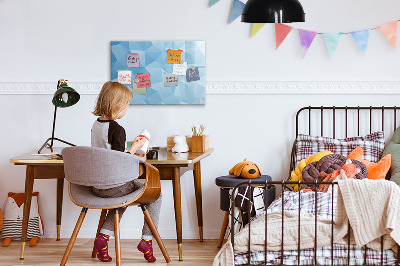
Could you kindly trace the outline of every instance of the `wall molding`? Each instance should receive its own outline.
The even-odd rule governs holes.
[[[385,81],[381,82],[377,81],[371,82],[367,82],[331,81],[318,82],[314,81],[274,81],[272,82],[207,82],[207,93],[210,94],[400,94],[400,82],[389,82]]]
[[[206,94],[216,95],[225,94],[400,94],[400,81],[320,81],[259,81],[255,82],[235,81],[210,81],[206,83]],[[54,94],[56,83],[27,82],[21,83],[0,83],[0,94],[5,95],[32,94],[36,95],[45,94]],[[80,94],[87,95],[94,95],[98,94],[103,83],[101,82],[78,82],[68,84],[77,90]]]

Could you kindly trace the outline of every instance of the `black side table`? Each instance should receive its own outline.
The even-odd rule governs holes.
[[[230,210],[230,196],[229,198],[230,190],[233,189],[238,183],[249,181],[250,179],[241,178],[231,175],[221,176],[216,178],[215,181],[216,185],[220,187],[220,209],[225,212],[225,214],[217,247],[220,248],[224,239],[229,220]],[[275,199],[275,187],[271,185],[268,189],[268,193],[267,206],[272,203]],[[265,182],[266,180],[273,181],[271,177],[267,175],[263,175],[251,180],[253,181],[261,181]]]

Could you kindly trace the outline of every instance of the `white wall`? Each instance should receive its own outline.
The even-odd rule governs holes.
[[[207,81],[334,81],[398,81],[398,67],[399,53],[392,50],[379,31],[372,31],[368,52],[363,58],[351,36],[344,35],[334,59],[330,60],[321,36],[317,37],[305,59],[301,59],[300,48],[297,31],[292,32],[278,51],[274,50],[275,43],[273,25],[267,25],[250,41],[251,26],[237,21],[231,25],[227,24],[231,0],[222,0],[209,10],[207,0],[172,0],[122,1],[86,0],[54,1],[0,0],[0,82],[55,82],[62,77],[74,82],[104,82],[110,78],[110,40],[205,40],[207,47]],[[263,174],[270,174],[276,181],[284,178],[288,170],[290,147],[294,137],[294,114],[300,107],[311,105],[398,105],[399,95],[356,95],[278,94],[255,95],[206,94],[206,106],[132,106],[121,122],[131,140],[143,127],[152,132],[154,146],[165,146],[167,136],[178,133],[189,134],[192,124],[205,123],[215,152],[202,162],[203,204],[205,238],[218,238],[223,215],[219,208],[219,192],[214,182],[215,177],[226,174],[235,163],[247,157],[259,165]],[[7,191],[22,192],[24,188],[25,167],[9,164],[9,158],[37,149],[50,134],[53,108],[48,95],[28,95],[0,94],[0,207],[4,207]],[[370,0],[338,1],[328,3],[324,1],[302,0],[308,22],[292,26],[316,31],[349,31],[372,27],[398,19],[399,2],[386,0],[378,2]],[[82,95],[80,102],[74,107],[59,110],[56,136],[79,145],[89,145],[91,124],[95,118],[91,114],[97,95]],[[40,209],[46,228],[46,237],[55,237],[56,180],[40,180],[35,182],[34,190],[40,192]],[[192,176],[187,172],[182,179],[183,237],[197,238],[197,223]],[[162,181],[164,199],[159,229],[163,238],[175,238],[175,227],[171,182]],[[142,220],[139,208],[130,208],[121,223],[123,238],[139,238]],[[71,203],[65,190],[61,237],[69,237],[80,210]],[[99,212],[90,210],[79,237],[92,237],[97,223]]]

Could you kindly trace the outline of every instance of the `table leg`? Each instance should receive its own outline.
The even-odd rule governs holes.
[[[224,238],[226,231],[228,225],[230,212],[226,210],[223,222],[221,229],[219,240],[216,247],[221,248]]]
[[[57,222],[57,241],[60,241],[60,234],[61,224],[62,212],[63,194],[64,182],[64,178],[58,178],[57,181]]]
[[[180,176],[180,169],[179,167],[175,167],[173,168],[174,172],[174,176],[172,180],[173,184],[174,205],[175,213],[176,226],[177,236],[178,249],[179,257],[179,261],[182,261],[182,222],[181,201],[181,197]]]
[[[26,240],[28,228],[29,217],[31,204],[32,195],[34,180],[34,166],[30,165],[27,165],[26,172],[25,188],[24,199],[23,220],[22,224],[21,241],[21,248],[20,259],[24,259],[24,254],[26,242]]]
[[[195,192],[196,202],[197,212],[198,222],[200,241],[201,242],[203,242],[203,226],[202,205],[202,200],[201,179],[201,174],[200,161],[196,163],[195,162],[193,171],[194,181]]]

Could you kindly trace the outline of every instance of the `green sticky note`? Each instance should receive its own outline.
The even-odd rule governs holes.
[[[133,84],[133,88],[132,90],[133,94],[146,94],[147,92],[146,87],[140,88],[137,87],[137,83],[134,82]]]

